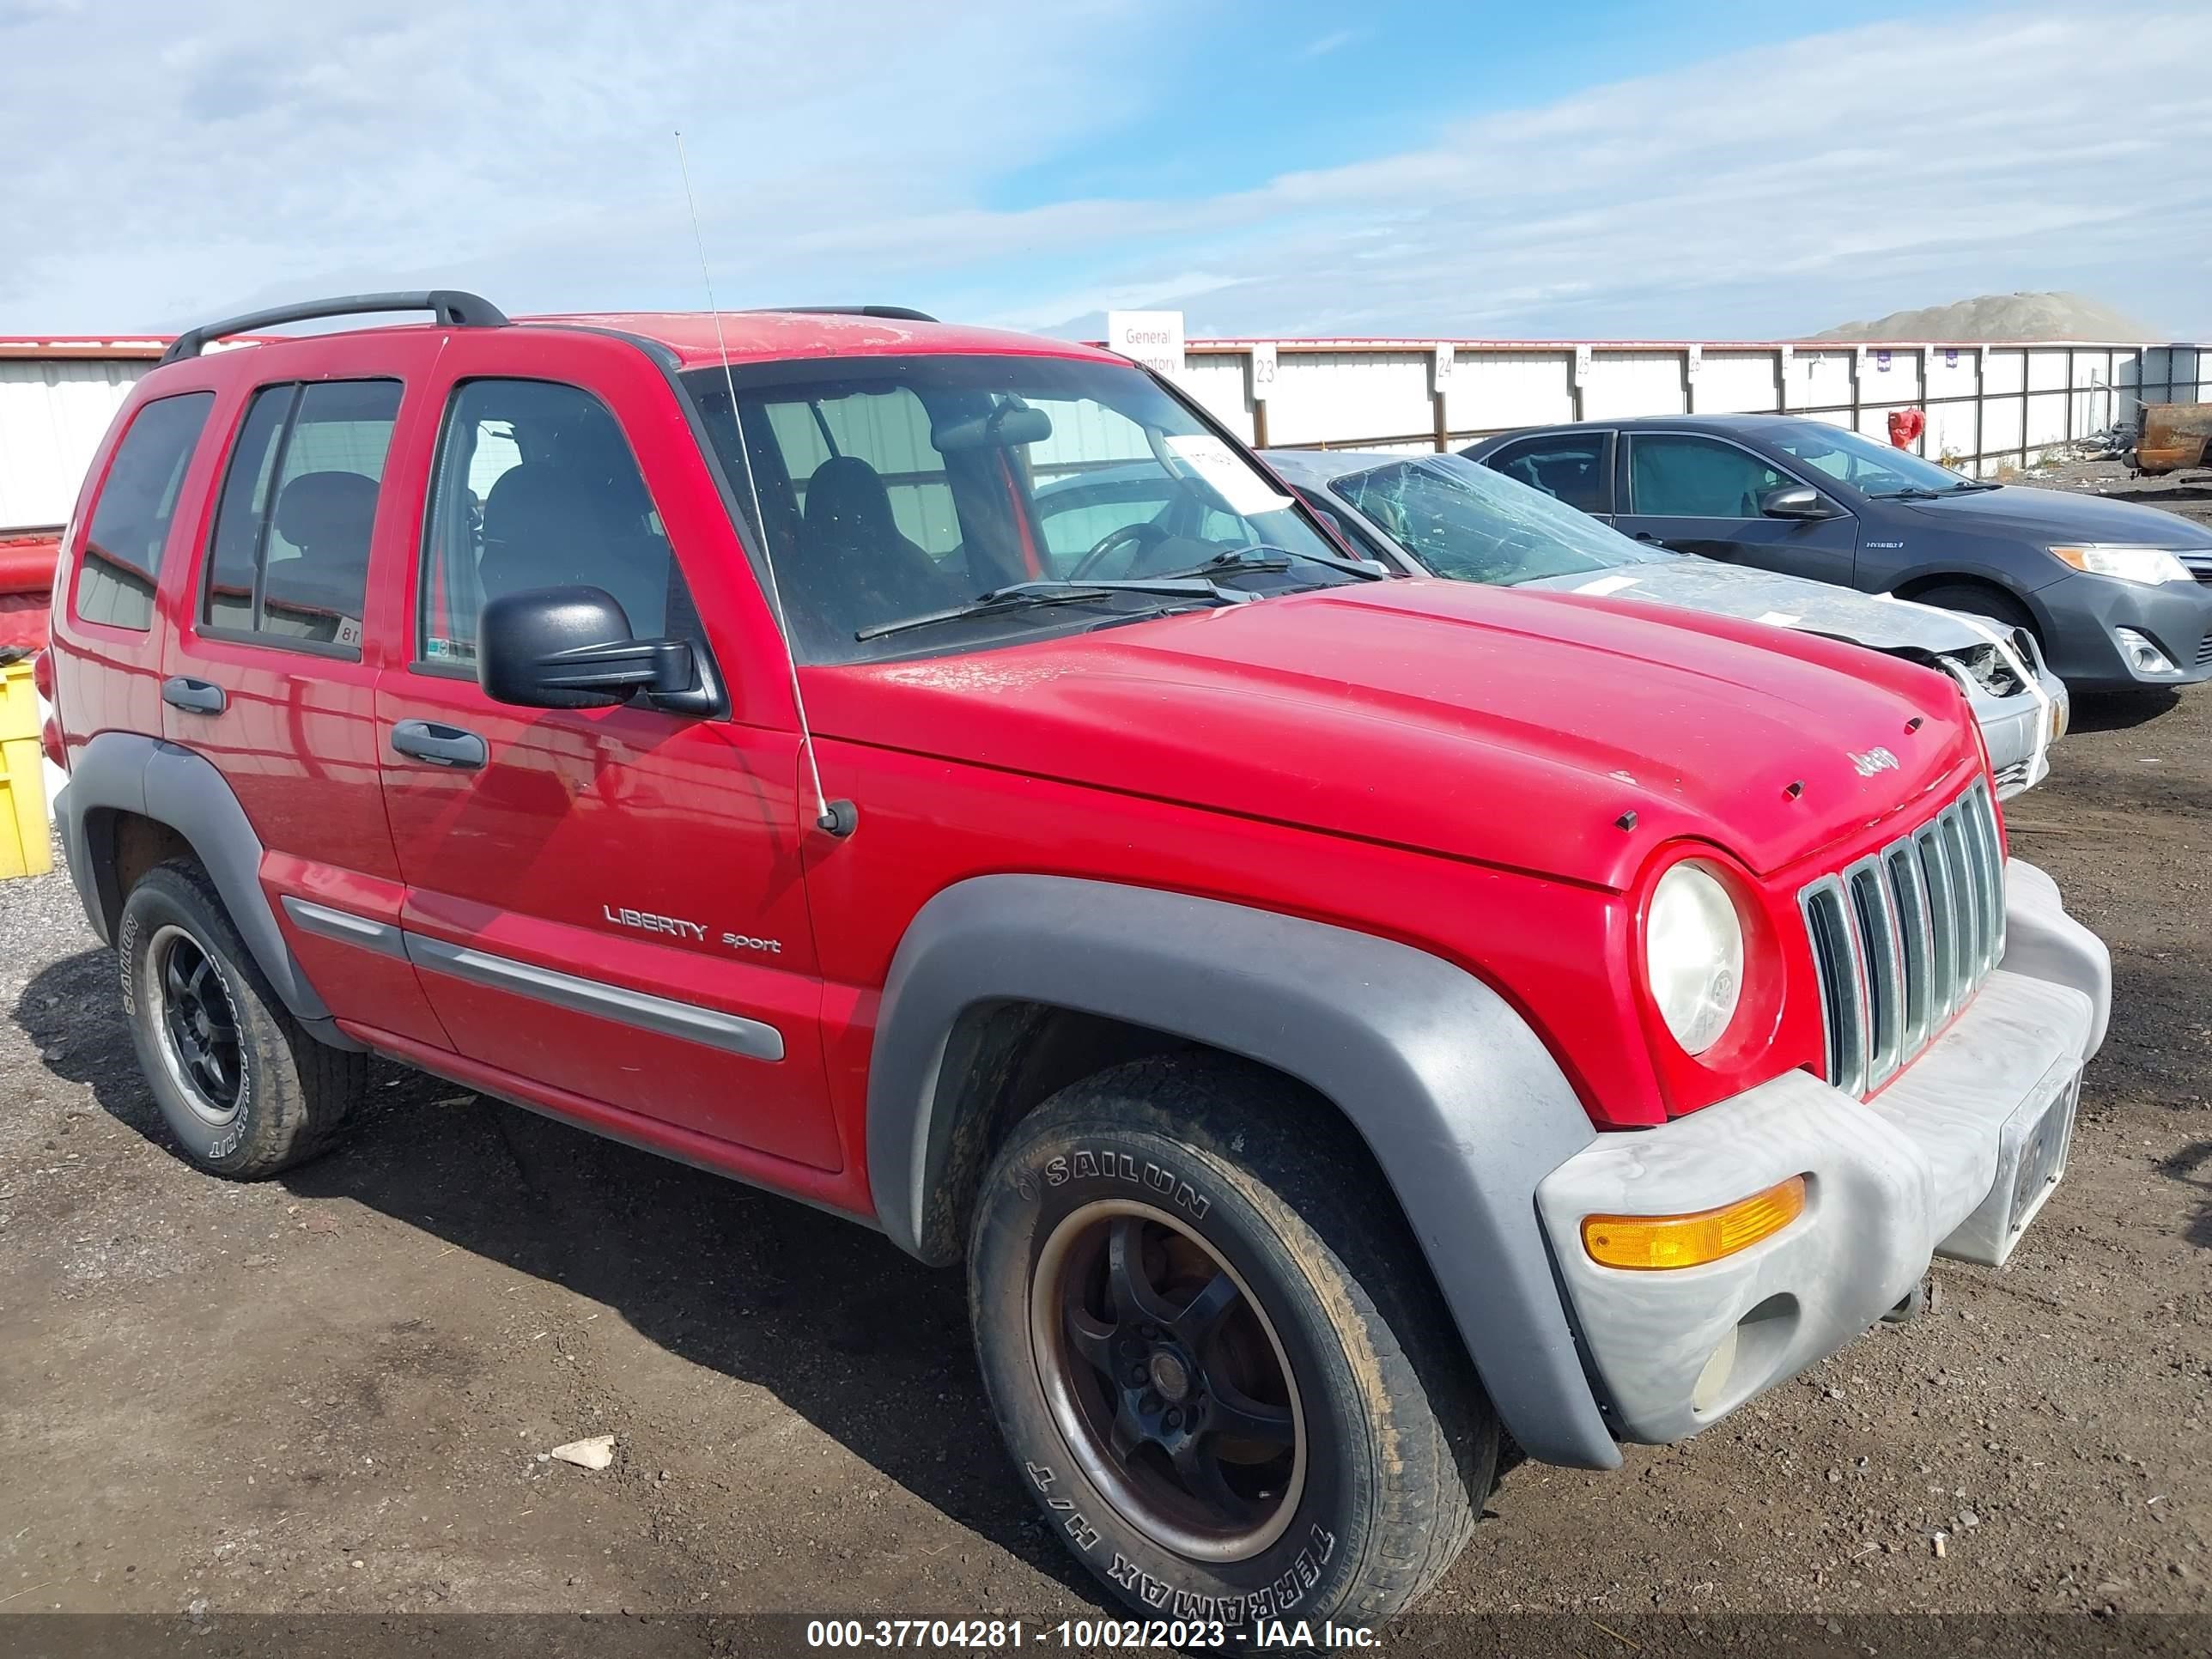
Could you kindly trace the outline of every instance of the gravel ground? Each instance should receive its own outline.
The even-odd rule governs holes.
[[[174,1157],[130,1056],[107,953],[94,948],[60,875],[0,890],[0,1611],[735,1611],[1082,1616],[1098,1604],[1024,1500],[991,1430],[968,1346],[959,1276],[924,1270],[861,1229],[392,1068],[376,1074],[374,1107],[344,1149],[274,1182],[238,1187],[198,1176]],[[2212,691],[2081,706],[2051,781],[2009,814],[2016,850],[2054,871],[2073,908],[2111,942],[2118,980],[2111,1042],[2089,1073],[2072,1171],[2006,1271],[1945,1267],[1939,1312],[1883,1329],[1680,1449],[1636,1449],[1611,1476],[1520,1465],[1504,1474],[1474,1542],[1431,1604],[1435,1611],[1548,1610],[1601,1620],[1658,1613],[1962,1611],[2212,1613],[2212,944],[2206,936]],[[613,1466],[592,1474],[544,1455],[566,1440],[614,1434]]]

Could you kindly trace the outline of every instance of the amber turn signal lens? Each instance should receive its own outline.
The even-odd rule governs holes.
[[[1594,1215],[1582,1221],[1582,1237],[1588,1255],[1602,1265],[1638,1271],[1688,1267],[1725,1258],[1783,1229],[1802,1212],[1807,1183],[1800,1175],[1753,1195],[1721,1207],[1692,1214],[1673,1216]]]

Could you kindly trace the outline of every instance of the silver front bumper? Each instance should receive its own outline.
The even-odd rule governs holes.
[[[2064,914],[2055,884],[2040,871],[2014,860],[2008,865],[2006,956],[1951,1028],[1874,1099],[1863,1103],[1798,1071],[1653,1130],[1603,1134],[1539,1183],[1537,1203],[1588,1359],[1621,1438],[1660,1443],[1682,1439],[1853,1340],[1910,1294],[1935,1255],[2001,1266],[2060,1175],[2082,1066],[2103,1041],[2111,997],[2109,957],[2101,942]],[[1719,1207],[1802,1174],[1808,1178],[1805,1212],[1781,1231],[1737,1254],[1698,1267],[1640,1273],[1599,1266],[1583,1250],[1580,1224],[1589,1214],[1681,1214]]]

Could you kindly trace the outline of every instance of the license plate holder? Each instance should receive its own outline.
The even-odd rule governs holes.
[[[2014,1183],[2008,1234],[2015,1237],[2030,1222],[2063,1176],[2077,1113],[2081,1077],[2077,1071],[2050,1103],[2023,1145]]]

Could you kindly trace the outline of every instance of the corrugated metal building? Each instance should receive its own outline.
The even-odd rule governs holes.
[[[165,339],[0,338],[0,532],[57,528],[67,519],[87,464],[131,386],[154,364],[167,343]]]

